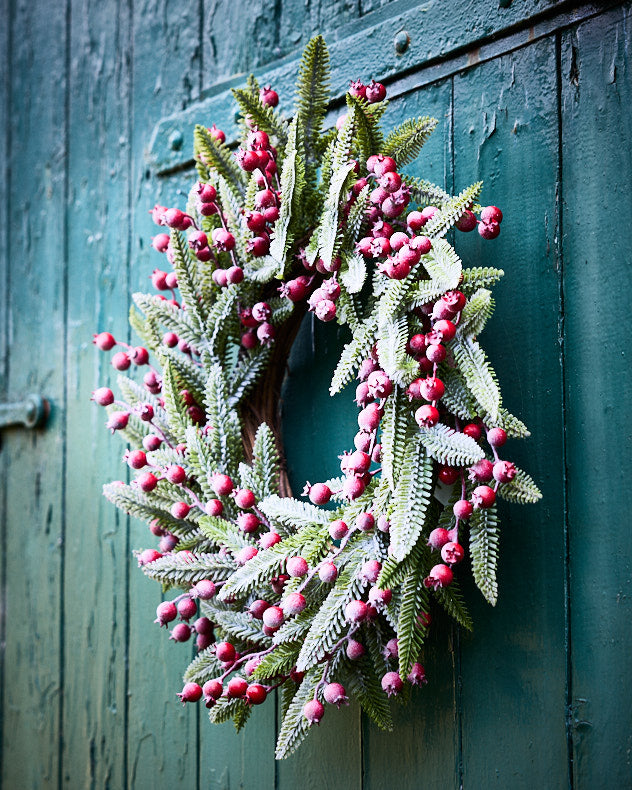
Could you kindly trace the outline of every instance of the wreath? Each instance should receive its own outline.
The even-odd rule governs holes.
[[[151,214],[161,230],[151,244],[170,264],[150,275],[156,294],[135,294],[129,323],[145,344],[133,348],[104,331],[93,338],[99,349],[113,353],[121,400],[107,386],[96,389],[92,398],[108,411],[107,427],[130,443],[124,457],[135,479],[104,485],[105,496],[127,513],[146,520],[159,546],[135,552],[145,575],[181,593],[157,606],[157,624],[171,627],[170,640],[185,643],[194,638],[199,652],[184,674],[182,703],[205,703],[212,723],[232,719],[239,730],[274,688],[281,691],[283,716],[275,755],[280,759],[292,752],[332,706],[354,697],[379,728],[392,729],[389,696],[407,700],[409,687],[426,683],[422,654],[436,605],[444,609],[465,629],[473,627],[457,583],[469,564],[476,585],[490,604],[496,604],[499,530],[495,499],[532,503],[541,496],[531,477],[501,455],[507,438],[529,436],[526,426],[502,407],[497,378],[477,339],[494,309],[490,286],[503,275],[502,269],[465,267],[446,237],[451,228],[493,239],[499,234],[503,214],[496,206],[479,206],[480,182],[455,195],[400,170],[416,157],[437,122],[429,117],[411,118],[384,136],[379,124],[387,103],[383,84],[352,82],[335,129],[324,128],[328,100],[328,53],[322,36],[311,39],[301,59],[292,121],[279,114],[277,92],[251,78],[233,93],[241,112],[242,146],[231,152],[221,130],[197,125],[194,136],[197,176],[185,208],[155,206]],[[278,405],[290,348],[307,311],[323,322],[336,321],[351,333],[332,378],[330,394],[339,393],[357,376],[358,431],[341,459],[339,476],[305,486],[302,499],[291,496],[282,450]],[[135,366],[146,371],[141,382],[122,374]]]

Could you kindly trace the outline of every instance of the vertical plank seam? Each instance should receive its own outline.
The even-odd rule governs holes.
[[[556,238],[555,243],[558,266],[558,300],[559,310],[558,327],[559,359],[561,379],[562,447],[564,559],[564,608],[565,680],[565,721],[567,756],[568,782],[569,790],[574,789],[574,743],[572,723],[572,694],[572,662],[570,548],[570,535],[568,513],[568,482],[566,421],[567,415],[567,394],[565,344],[564,275],[563,238],[563,176],[562,71],[561,32],[557,32],[555,36],[558,145],[558,171],[556,181]]]
[[[0,567],[0,728],[0,763],[5,765],[4,754],[5,669],[6,635],[7,533],[7,487],[3,485],[0,500],[0,544],[1,548]],[[11,172],[10,164],[12,153],[12,126],[9,122],[9,114],[11,105],[13,49],[13,26],[10,22],[6,27],[6,68],[2,87],[3,95],[5,126],[2,132],[5,136],[5,158],[2,175],[5,187],[5,228],[10,228],[11,208],[11,191],[9,187]],[[1,363],[4,384],[0,388],[2,395],[7,396],[6,385],[9,375],[9,300],[10,284],[9,249],[8,234],[5,234],[2,248],[3,266],[3,293],[5,310],[4,314],[2,358]],[[15,18],[12,0],[3,0],[2,4],[7,12],[5,19],[11,20]],[[2,457],[3,480],[7,477],[9,461],[5,453]],[[3,771],[0,770],[0,787],[3,786]]]
[[[68,355],[69,332],[68,319],[69,315],[68,302],[69,287],[68,278],[69,266],[70,162],[70,83],[72,7],[71,0],[66,0],[65,15],[64,68],[65,75],[63,129],[63,201],[64,211],[62,237],[63,260],[62,297],[63,344],[62,361],[63,367],[60,426],[62,443],[60,509],[60,569],[59,592],[60,597],[59,616],[59,684],[58,735],[58,789],[63,787],[65,663],[65,648],[64,644],[65,624],[65,572],[66,548],[65,544],[66,528],[67,483],[68,387]]]
[[[134,113],[134,0],[126,0],[128,25],[127,58],[127,72],[128,86],[127,109],[128,117],[127,121],[128,141],[127,166],[127,212],[129,219],[127,232],[125,261],[126,273],[125,282],[129,283],[131,264],[134,207],[133,202],[134,157],[132,148]],[[130,701],[130,651],[129,647],[131,631],[130,623],[131,613],[130,599],[131,593],[130,563],[131,549],[131,518],[125,515],[124,521],[125,537],[124,544],[125,550],[124,593],[125,597],[124,614],[124,665],[123,754],[124,790],[129,789],[129,723]]]
[[[462,659],[461,652],[460,629],[457,625],[454,629],[454,654],[455,658],[454,669],[455,696],[456,754],[456,777],[458,790],[463,790],[463,725],[462,706],[463,702],[462,685]],[[455,111],[454,100],[455,94],[454,75],[450,79],[449,143],[449,156],[450,170],[448,177],[450,181],[449,188],[450,193],[455,194],[455,139],[454,135],[455,123]]]

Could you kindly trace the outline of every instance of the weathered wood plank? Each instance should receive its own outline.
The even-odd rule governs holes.
[[[395,731],[387,735],[365,721],[363,735],[364,790],[379,790],[392,784],[396,774],[398,787],[403,789],[457,787],[459,750],[458,735],[459,728],[457,699],[458,643],[454,637],[449,619],[440,612],[436,612],[436,617],[422,660],[428,679],[428,685],[414,691],[411,705],[404,707],[394,706]],[[429,115],[438,119],[437,128],[425,145],[418,159],[404,169],[412,175],[423,178],[448,189],[452,188],[451,106],[452,102],[452,81],[447,80],[401,96],[391,103],[384,118],[384,128],[389,130],[409,117]]]
[[[66,787],[123,787],[125,783],[127,611],[127,522],[101,495],[101,487],[108,478],[126,477],[126,465],[122,463],[123,444],[105,430],[106,413],[89,400],[91,389],[116,382],[116,373],[109,364],[112,354],[99,352],[90,343],[93,332],[112,331],[121,341],[126,339],[125,315],[128,298],[128,208],[131,189],[129,167],[130,81],[129,65],[131,21],[125,4],[74,0],[71,10],[71,54],[69,125],[69,227],[68,302],[67,437],[69,452],[66,480],[68,490],[65,567],[64,655],[66,659],[63,755],[63,782]]]
[[[499,266],[507,273],[495,290],[497,310],[481,340],[498,373],[506,407],[524,419],[533,432],[532,440],[508,442],[506,456],[529,470],[544,492],[544,500],[536,506],[502,506],[499,580],[500,598],[497,609],[491,609],[473,587],[469,593],[475,624],[475,635],[463,639],[462,667],[463,747],[463,786],[534,787],[563,787],[568,783],[564,726],[565,663],[564,616],[564,557],[561,388],[558,323],[559,262],[556,256],[556,217],[557,127],[554,41],[549,39],[473,70],[454,81],[455,189],[484,178],[482,202],[498,204],[505,214],[501,236],[493,242],[483,241],[476,232],[457,235],[457,248],[469,264]]]
[[[8,287],[10,355],[6,392],[17,399],[34,390],[52,399],[53,413],[45,431],[2,430],[2,451],[10,460],[3,483],[6,493],[6,569],[4,606],[6,618],[5,679],[3,702],[3,742],[2,783],[5,788],[58,788],[61,698],[63,690],[60,643],[64,521],[64,490],[60,482],[64,460],[64,369],[65,299],[64,222],[65,176],[66,3],[51,6],[45,14],[33,14],[32,2],[15,2],[5,20],[12,28],[10,119],[11,154],[8,199],[11,233],[8,238]]]
[[[181,688],[181,677],[190,654],[190,647],[169,642],[167,633],[152,622],[160,596],[159,585],[143,577],[131,555],[127,559],[129,574],[129,675],[127,783],[130,789],[174,787],[197,788],[198,767],[196,706],[183,707],[175,695]],[[145,152],[153,125],[165,114],[184,106],[198,95],[200,80],[200,56],[198,34],[200,23],[197,2],[176,9],[166,0],[143,0],[134,7],[133,31],[131,151],[132,159],[132,195],[128,221],[131,233],[130,291],[149,290],[149,276],[153,268],[164,267],[165,263],[150,246],[150,238],[157,233],[147,211],[157,202],[173,201],[181,182],[160,186],[149,180],[146,170]],[[157,545],[146,524],[130,520],[129,544],[132,549]],[[126,324],[122,306],[117,314],[121,328]]]
[[[630,3],[582,26],[563,37],[561,59],[562,121],[563,268],[565,325],[566,429],[570,565],[572,673],[572,707],[569,713],[574,745],[574,787],[583,790],[602,785],[605,777],[613,788],[632,785],[630,704],[632,691],[629,668],[632,639],[630,624],[632,581],[632,557],[627,500],[627,472],[632,462],[632,446],[627,420],[632,408],[629,356],[632,329],[617,308],[620,302],[627,305],[632,284],[629,247],[625,231],[630,214],[632,182],[632,158],[629,142],[632,135],[632,98],[630,24]]]

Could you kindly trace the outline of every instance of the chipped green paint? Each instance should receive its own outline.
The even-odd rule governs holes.
[[[40,0],[0,0],[6,25],[0,30],[1,152],[5,165],[0,195],[8,232],[0,243],[0,394],[5,402],[38,391],[53,401],[52,415],[44,430],[5,429],[0,447],[2,706],[2,788],[209,788],[213,790],[443,788],[592,788],[632,786],[629,665],[632,547],[622,498],[632,445],[622,416],[630,412],[629,324],[618,322],[616,344],[608,345],[619,302],[603,284],[613,282],[624,300],[631,287],[627,234],[631,182],[630,3],[504,2],[375,0],[250,3],[204,0],[175,8],[168,0],[68,0],[55,6]],[[534,436],[520,451],[546,494],[535,509],[508,508],[504,520],[499,605],[493,611],[469,589],[477,627],[472,636],[438,627],[424,659],[431,684],[414,694],[413,707],[396,709],[396,732],[383,736],[353,708],[328,713],[328,722],[288,761],[275,765],[273,747],[278,716],[272,704],[261,707],[244,733],[207,725],[205,708],[182,707],[174,697],[188,649],[169,643],[151,622],[159,591],[134,568],[129,549],[147,542],[146,526],[121,519],[99,500],[103,477],[124,475],[120,447],[104,435],[103,416],[87,402],[88,392],[113,373],[89,346],[94,328],[125,334],[129,291],[144,288],[156,260],[147,243],[153,231],[147,211],[154,202],[180,202],[189,182],[191,122],[207,118],[231,132],[235,114],[229,92],[250,68],[287,95],[293,83],[297,56],[310,34],[324,32],[332,50],[334,94],[340,98],[351,76],[387,78],[391,102],[385,122],[428,113],[441,122],[413,170],[451,188],[485,178],[484,198],[499,202],[506,214],[501,239],[485,246],[476,235],[456,238],[463,255],[505,268],[487,342],[510,406],[525,418]],[[336,328],[305,321],[292,355],[282,406],[292,484],[331,475],[356,418],[349,396],[339,396],[328,436],[318,428],[322,414],[333,415],[326,387],[336,351],[344,340]]]

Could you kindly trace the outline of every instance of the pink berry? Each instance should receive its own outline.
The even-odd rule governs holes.
[[[453,339],[456,333],[456,325],[450,320],[446,319],[442,319],[435,322],[433,326],[433,331],[438,334],[441,339],[445,342],[448,342]]]
[[[179,542],[179,538],[171,533],[166,533],[161,539],[159,543],[159,550],[163,553],[168,553],[172,551],[176,546]]]
[[[441,550],[441,556],[444,562],[450,565],[460,563],[464,556],[464,549],[459,543],[451,541],[443,546]]]
[[[206,183],[198,183],[196,187],[196,191],[201,203],[209,203],[215,201],[217,194],[216,188],[212,184]]]
[[[344,480],[342,493],[344,497],[350,501],[353,501],[362,495],[366,488],[366,483],[363,477],[349,476]]]
[[[148,493],[154,490],[158,483],[158,478],[154,474],[150,472],[146,472],[138,476],[135,481],[137,486],[144,492]]]
[[[367,102],[374,103],[383,101],[386,97],[386,89],[384,85],[373,80],[366,87],[365,93]]]
[[[164,224],[171,228],[180,229],[183,223],[185,215],[182,211],[176,208],[168,208],[163,214],[163,224]]]
[[[500,233],[500,224],[496,222],[487,223],[480,222],[478,225],[478,230],[479,234],[483,239],[487,240],[491,240],[496,238]]]
[[[191,627],[183,623],[178,623],[171,631],[169,639],[176,642],[185,642],[189,640],[191,636]]]
[[[177,617],[177,606],[171,601],[164,601],[159,604],[156,610],[157,619],[153,622],[161,624],[160,626],[166,625]]]
[[[325,712],[324,707],[317,699],[312,699],[305,704],[303,708],[303,714],[310,726],[314,724],[319,724]]]
[[[284,623],[284,613],[282,608],[278,606],[270,606],[263,612],[262,619],[265,625],[272,629],[277,629]]]
[[[234,484],[230,477],[224,474],[215,473],[211,479],[211,485],[217,496],[227,496],[234,490]]]
[[[189,597],[185,597],[179,601],[177,607],[179,615],[184,620],[188,621],[189,619],[197,614],[197,604]]]
[[[438,411],[434,406],[427,404],[418,408],[415,413],[415,419],[420,428],[428,428],[437,424],[440,416]]]
[[[468,477],[469,475],[470,480],[480,482],[490,482],[493,476],[493,463],[487,459],[482,459],[474,464],[469,470]]]
[[[188,515],[191,509],[191,507],[188,503],[180,501],[173,504],[170,511],[174,518],[179,519],[185,519]]]
[[[281,536],[277,533],[272,531],[268,531],[260,536],[259,541],[260,546],[264,549],[270,548],[275,545],[281,542]]]
[[[420,392],[423,398],[429,401],[435,401],[441,399],[445,392],[445,387],[442,381],[436,377],[430,376],[425,379],[421,380],[419,387],[420,387]]]
[[[377,523],[377,527],[380,532],[386,533],[390,533],[390,522],[386,516],[383,514],[378,517]]]
[[[264,612],[270,607],[270,604],[266,601],[262,599],[257,599],[250,604],[248,611],[252,617],[256,619],[261,620]]]
[[[407,677],[408,682],[412,685],[421,685],[427,683],[425,671],[423,666],[420,663],[416,662],[412,665],[410,672]]]
[[[121,351],[114,354],[111,359],[111,363],[114,368],[119,371],[124,371],[130,368],[131,362],[130,356],[125,351]]]
[[[193,625],[194,630],[201,635],[208,635],[213,633],[213,623],[206,617],[199,617]]]
[[[382,399],[390,396],[393,391],[393,385],[387,374],[381,370],[376,370],[371,373],[367,380],[367,384],[371,397]]]
[[[281,607],[286,615],[296,615],[303,611],[306,607],[306,599],[300,592],[295,592],[289,594],[283,601]]]
[[[502,460],[495,463],[493,469],[493,473],[494,479],[501,483],[507,483],[515,478],[517,471],[515,464],[511,462]]]
[[[254,506],[256,500],[253,492],[248,489],[236,489],[234,492],[235,504],[241,509],[248,509]]]
[[[191,598],[198,598],[202,600],[209,600],[213,598],[216,593],[216,586],[212,580],[204,579],[199,581],[191,588],[190,592]]]
[[[258,554],[258,550],[255,546],[248,545],[236,552],[235,557],[235,561],[240,565],[244,565],[252,559]]]
[[[318,575],[320,579],[323,583],[332,583],[336,580],[338,573],[337,567],[334,563],[330,562],[325,562],[320,566],[318,571]]]
[[[381,570],[381,563],[376,560],[369,560],[363,564],[360,572],[361,578],[372,584],[376,582]]]
[[[455,516],[459,519],[466,520],[470,518],[473,512],[473,506],[471,502],[467,500],[463,499],[456,502],[453,507],[453,512]]]
[[[269,345],[274,339],[276,335],[276,331],[274,326],[270,323],[264,322],[257,328],[256,333],[258,338],[262,345]]]
[[[259,97],[262,103],[267,106],[274,107],[278,106],[279,98],[277,92],[273,90],[270,86],[265,86],[260,89]]]
[[[225,143],[226,137],[225,133],[220,129],[219,130],[214,123],[208,130],[211,138],[217,142],[221,144]]]
[[[446,565],[442,564],[438,564],[431,569],[429,574],[424,581],[425,587],[431,587],[436,590],[436,589],[449,586],[453,580],[453,571]]]
[[[178,485],[183,483],[186,479],[186,473],[183,467],[177,465],[173,465],[168,467],[165,473],[165,476],[169,482],[173,483]]]
[[[334,682],[326,685],[323,691],[324,698],[327,703],[335,705],[339,708],[342,704],[347,705],[349,701],[344,688],[340,683]]]
[[[184,685],[182,692],[178,693],[177,696],[181,699],[183,703],[192,702],[196,702],[200,700],[203,694],[202,687],[196,683],[190,682]]]
[[[217,499],[210,499],[205,505],[205,513],[211,516],[218,517],[222,514],[224,507],[221,501]]]
[[[448,530],[438,527],[431,531],[429,536],[427,545],[434,549],[439,550],[450,540]]]
[[[111,389],[106,387],[102,387],[93,391],[91,399],[98,405],[102,406],[106,406],[111,405],[114,401],[114,394]]]
[[[340,520],[335,520],[330,524],[329,529],[329,533],[333,540],[340,540],[346,536],[348,532],[348,526],[344,521]]]
[[[347,643],[346,652],[348,658],[353,661],[360,659],[366,652],[364,646],[359,642],[350,638]]]
[[[360,412],[358,416],[358,424],[361,429],[370,432],[376,431],[382,416],[382,411],[378,405],[379,404],[371,403]]]
[[[491,487],[484,485],[475,488],[471,495],[474,508],[489,508],[494,504],[496,497],[495,491]]]
[[[330,488],[326,484],[318,483],[310,486],[308,483],[306,489],[303,493],[308,495],[311,502],[316,505],[324,505],[330,500],[332,493]]]
[[[381,609],[392,601],[392,591],[389,589],[381,589],[376,586],[372,586],[369,591],[368,599],[371,604],[378,609]]]
[[[324,322],[330,322],[335,318],[337,310],[335,303],[332,300],[324,299],[317,303],[314,312],[318,319]]]
[[[397,672],[388,672],[382,677],[381,684],[382,688],[389,697],[396,695],[403,689],[403,681]]]
[[[375,524],[375,520],[373,514],[369,512],[361,512],[356,518],[355,524],[355,528],[363,532],[370,532],[374,528]]]
[[[235,660],[236,652],[234,645],[228,642],[221,642],[216,644],[216,656],[219,661],[223,663],[231,663]]]
[[[507,439],[507,434],[505,430],[501,428],[495,427],[490,429],[487,433],[487,440],[491,447],[501,447],[506,443]]]
[[[498,223],[502,222],[503,216],[502,211],[498,207],[494,206],[488,206],[483,208],[481,212],[481,219],[483,223]]]
[[[345,606],[345,618],[350,622],[360,622],[366,619],[368,606],[363,600],[352,600]]]
[[[93,342],[100,350],[107,351],[111,350],[116,344],[116,341],[112,334],[105,332],[93,335]]]
[[[308,564],[302,556],[289,557],[286,564],[288,574],[293,577],[301,577],[307,574],[309,569]]]

